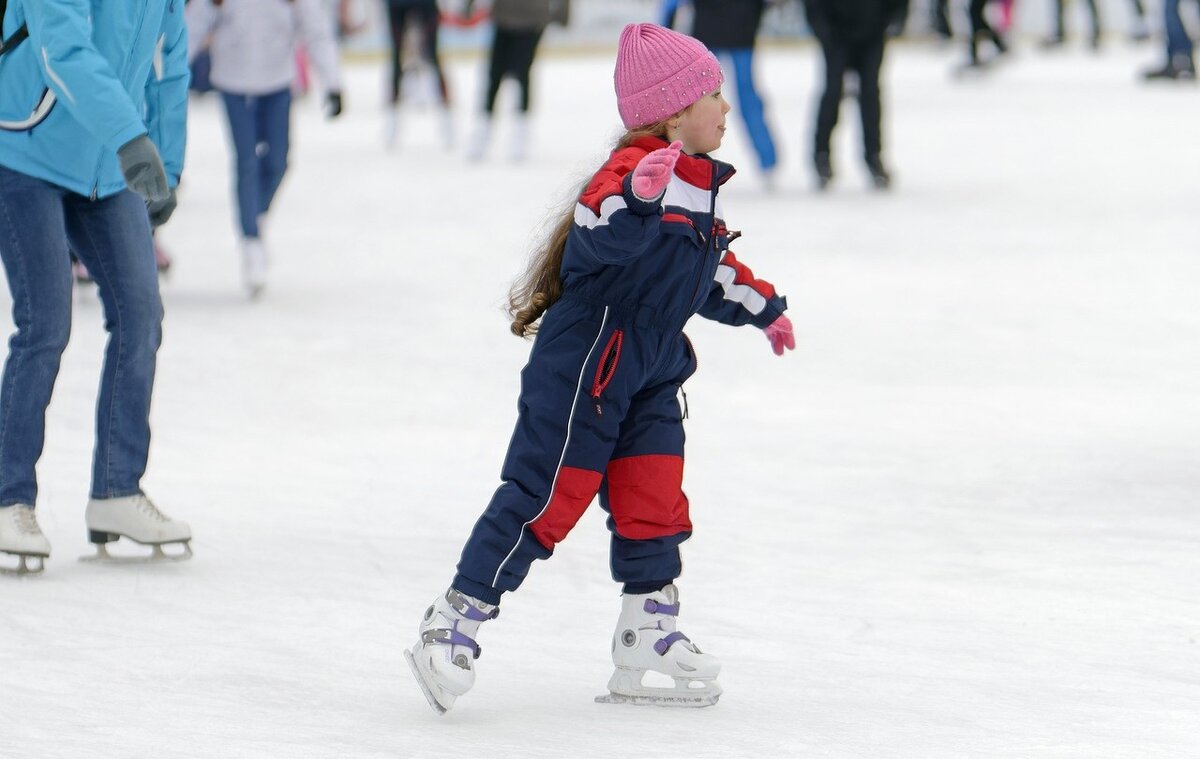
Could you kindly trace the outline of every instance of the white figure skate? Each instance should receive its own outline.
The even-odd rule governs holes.
[[[0,553],[12,554],[18,558],[18,566],[14,569],[0,568],[0,571],[20,575],[41,573],[44,569],[44,563],[51,550],[50,544],[38,525],[33,507],[26,504],[18,504],[8,507],[0,507]],[[31,568],[27,560],[32,557],[38,559],[36,568]]]
[[[450,588],[445,595],[438,597],[426,611],[419,627],[419,640],[413,648],[403,652],[418,683],[432,707],[439,713],[444,713],[452,707],[457,697],[465,694],[473,685],[475,676],[473,662],[480,656],[481,650],[475,639],[480,624],[499,615],[499,608]]]
[[[598,703],[620,703],[677,707],[702,707],[714,705],[723,691],[716,681],[721,666],[716,657],[703,653],[685,636],[676,630],[676,618],[679,612],[678,591],[674,585],[668,585],[655,593],[623,596],[621,613],[612,642],[612,656],[616,669],[608,684],[609,693],[595,698]],[[643,677],[648,672],[657,672],[668,676],[676,682],[674,687],[643,685]]]
[[[268,256],[267,249],[260,238],[244,238],[241,244],[243,284],[250,298],[254,299],[260,296],[267,284]]]
[[[185,522],[174,520],[164,514],[142,493],[133,496],[89,500],[85,513],[90,542],[97,546],[97,554],[81,560],[107,560],[121,562],[167,560],[183,560],[192,557],[190,546],[191,533],[189,525]],[[117,540],[121,537],[125,537],[137,543],[153,547],[153,553],[148,556],[112,556],[107,550],[106,544]],[[182,552],[169,554],[163,551],[162,546],[181,543]]]

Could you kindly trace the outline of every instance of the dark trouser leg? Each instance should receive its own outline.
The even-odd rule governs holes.
[[[440,59],[439,48],[439,23],[438,12],[436,8],[420,8],[413,11],[417,16],[421,31],[421,48],[423,57],[428,61],[433,68],[437,79],[440,100],[443,105],[449,105],[449,95],[447,82]]]
[[[237,208],[242,235],[247,238],[259,238],[257,219],[262,207],[259,159],[257,152],[259,98],[222,92],[230,129],[230,136],[234,151]]]
[[[513,33],[497,28],[495,28],[489,59],[488,83],[485,95],[484,110],[488,115],[493,113],[496,99],[504,76],[509,66],[509,61],[512,55]]]
[[[875,38],[862,41],[856,45],[854,67],[859,72],[860,84],[859,100],[861,113],[864,156],[869,164],[873,160],[878,161],[881,151],[881,96],[879,79],[886,39],[881,35]]]
[[[682,490],[684,434],[681,411],[677,399],[678,383],[663,383],[639,392],[632,400],[630,411],[621,425],[620,439],[608,464],[600,495],[602,507],[609,512],[608,526],[611,532],[611,567],[613,579],[624,584],[624,592],[637,594],[657,591],[680,575],[682,568],[679,547],[692,533],[688,501]]]
[[[1094,45],[1099,43],[1102,33],[1102,21],[1099,9],[1096,0],[1087,0],[1087,4],[1091,15],[1092,29],[1092,33],[1091,40]]]
[[[290,146],[290,107],[292,98],[290,88],[260,97],[256,117],[257,138],[256,151],[258,158],[259,207],[258,212],[260,216],[268,211],[287,169]]]
[[[821,40],[825,66],[825,87],[818,106],[816,129],[814,143],[814,155],[829,155],[832,134],[838,119],[838,112],[842,96],[843,81],[847,65],[847,46],[845,42],[831,35]]]
[[[402,60],[402,53],[406,28],[407,9],[402,6],[392,4],[388,4],[388,15],[390,38],[390,45],[389,54],[391,73],[390,88],[390,102],[394,105],[398,104],[400,95],[400,88],[403,75]]]
[[[542,29],[515,32],[511,57],[509,63],[509,72],[516,81],[520,89],[520,97],[518,108],[521,113],[528,113],[530,106],[530,74],[542,33]]]
[[[568,325],[558,332],[560,322],[544,324],[522,375],[519,416],[501,472],[503,481],[473,529],[463,550],[452,587],[489,603],[498,603],[501,592],[515,590],[524,580],[534,560],[549,558],[554,548],[575,525],[597,493],[629,400],[618,390],[613,391],[612,402],[596,414],[588,392],[605,358],[614,331],[610,323],[588,322]],[[617,368],[613,384],[631,374]],[[570,305],[557,312],[568,322]],[[590,315],[590,306],[580,310]]]

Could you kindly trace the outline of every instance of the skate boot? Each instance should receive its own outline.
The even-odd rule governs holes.
[[[1172,56],[1162,68],[1144,72],[1142,77],[1147,80],[1165,79],[1172,80],[1189,80],[1195,78],[1195,67],[1191,55],[1186,53],[1179,53]]]
[[[268,262],[267,251],[261,239],[248,237],[242,240],[243,281],[248,294],[252,299],[257,298],[265,287]]]
[[[18,567],[14,570],[0,567],[0,571],[10,572],[20,575],[41,573],[44,569],[44,562],[50,553],[50,543],[40,529],[32,506],[25,504],[16,504],[8,507],[0,507],[0,553],[8,553],[18,557]],[[26,561],[32,556],[38,559],[37,568],[30,568]]]
[[[383,141],[386,149],[394,149],[397,145],[400,125],[398,104],[393,103],[386,110],[384,116]]]
[[[189,525],[185,522],[174,520],[164,514],[142,493],[131,496],[89,500],[85,513],[90,542],[97,546],[97,554],[87,560],[143,561],[150,560],[183,560],[191,557],[190,541],[191,533]],[[152,546],[152,555],[132,557],[109,555],[106,544],[117,541],[121,536],[143,545]],[[168,554],[163,551],[162,546],[177,543],[182,545],[182,552]]]
[[[530,138],[530,128],[528,115],[523,113],[517,115],[516,119],[513,125],[512,139],[510,157],[513,162],[523,162],[527,157]]]
[[[482,652],[475,639],[480,624],[499,615],[498,607],[471,597],[451,588],[444,596],[439,596],[426,611],[419,627],[419,640],[413,648],[404,652],[411,669],[430,704],[437,712],[444,713],[452,707],[457,697],[465,694],[473,685],[475,676],[473,662]]]
[[[612,643],[612,656],[616,669],[608,684],[609,694],[596,697],[596,702],[683,707],[702,707],[714,705],[723,691],[716,680],[722,666],[715,656],[703,653],[684,635],[676,630],[676,618],[679,612],[678,589],[672,584],[654,593],[638,595],[625,594],[622,598],[622,609]],[[662,673],[675,681],[674,687],[649,686],[642,683],[646,672]]]
[[[891,187],[892,179],[890,174],[883,164],[880,156],[869,156],[866,160],[866,164],[871,177],[873,186],[879,190],[886,190]]]
[[[833,172],[829,152],[817,152],[814,156],[814,166],[817,176],[819,190],[826,190],[833,178]]]
[[[491,135],[492,120],[490,116],[486,116],[476,126],[468,144],[466,156],[469,161],[476,162],[481,161],[485,155]]]

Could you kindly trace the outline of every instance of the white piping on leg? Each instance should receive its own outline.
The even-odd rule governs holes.
[[[567,432],[547,498],[546,502],[538,513],[531,519],[525,522],[520,529],[516,543],[500,564],[490,586],[495,588],[504,567],[516,552],[523,538],[525,529],[544,514],[552,499],[571,436],[571,427],[581,390],[585,371],[596,348],[600,342],[606,326],[609,307],[605,306],[602,322],[595,339],[581,367],[573,400],[567,424]]]

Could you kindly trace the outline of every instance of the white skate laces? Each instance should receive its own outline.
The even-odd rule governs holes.
[[[482,649],[474,638],[481,624],[498,616],[499,608],[469,596],[451,588],[426,610],[419,628],[419,639],[413,650],[405,650],[405,656],[416,679],[431,706],[440,713],[445,713],[453,704],[456,698],[466,693],[473,686],[475,674],[472,662],[481,655]]]
[[[18,504],[8,507],[0,507],[0,553],[11,554],[18,557],[18,566],[14,569],[0,566],[0,571],[20,575],[41,573],[44,569],[44,562],[50,553],[50,544],[38,525],[33,507],[25,504]],[[31,557],[38,559],[36,567],[31,567],[28,561]]]
[[[609,693],[596,698],[596,702],[688,707],[710,706],[716,703],[722,691],[716,680],[721,666],[716,657],[704,653],[685,635],[676,629],[676,618],[679,614],[678,589],[673,585],[667,585],[662,590],[648,594],[625,594],[622,599],[622,611],[613,637],[612,654],[615,670],[609,682]],[[674,681],[674,687],[650,685],[644,682],[646,673],[657,673]]]

